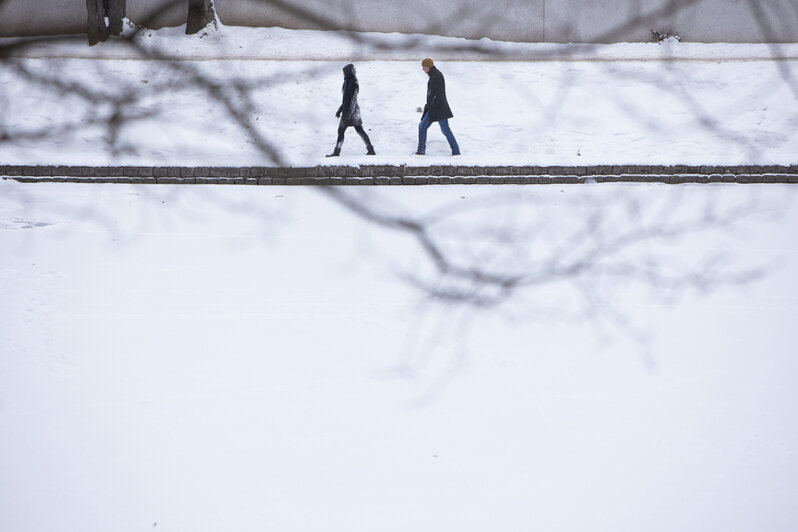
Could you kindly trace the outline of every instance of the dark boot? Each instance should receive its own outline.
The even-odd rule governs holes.
[[[336,148],[331,154],[325,156],[328,157],[336,157],[340,156],[340,149]]]
[[[367,148],[367,155],[376,155],[374,148],[372,145],[368,145]]]

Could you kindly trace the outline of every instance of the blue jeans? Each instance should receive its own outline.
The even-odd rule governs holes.
[[[427,131],[431,124],[428,113],[425,113],[422,118],[419,124],[418,137],[418,146],[417,153],[425,154]],[[448,119],[443,119],[438,122],[442,132],[446,138],[452,151],[452,155],[460,155],[459,147],[455,138],[448,124]]]

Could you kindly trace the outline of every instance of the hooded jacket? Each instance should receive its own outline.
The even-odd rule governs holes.
[[[336,114],[341,116],[341,123],[347,126],[358,126],[362,124],[359,106],[357,100],[359,90],[359,86],[354,65],[348,64],[343,69],[345,78],[342,88],[342,103]]]
[[[449,106],[446,95],[445,86],[445,80],[443,74],[433,65],[428,72],[429,79],[427,87],[427,101],[424,112],[429,114],[430,121],[433,122],[451,118],[454,116]]]

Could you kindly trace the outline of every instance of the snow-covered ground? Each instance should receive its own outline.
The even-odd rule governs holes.
[[[708,212],[734,212],[738,222],[674,239],[660,233],[619,250],[608,248],[596,275],[542,282],[494,307],[482,310],[428,301],[404,279],[432,272],[415,240],[363,221],[315,189],[298,187],[161,186],[29,184],[1,181],[0,196],[0,531],[270,530],[391,531],[424,530],[793,531],[798,524],[798,356],[798,266],[796,188],[789,186],[622,185],[389,187],[351,190],[361,202],[430,221],[460,259],[482,250],[509,251],[502,264],[511,271],[525,260],[511,242],[530,254],[530,265],[568,242],[575,252],[590,245],[574,237],[619,244],[611,235],[647,225],[676,227]],[[765,267],[764,278],[700,293],[684,287],[640,286],[630,278],[612,279],[613,259],[680,269],[703,257],[723,257],[706,272],[709,282],[724,271]]]
[[[2,179],[0,189],[0,531],[442,531],[794,531],[798,526],[798,332],[798,188],[784,185],[653,185],[356,187],[337,190],[372,214],[370,221],[323,188],[24,184]],[[796,163],[795,61],[765,61],[769,47],[671,44],[581,48],[603,61],[512,61],[543,48],[481,43],[514,49],[507,61],[474,61],[454,46],[409,52],[440,58],[456,117],[451,122],[465,153],[456,163]],[[272,160],[209,97],[174,78],[174,64],[131,60],[74,58],[85,49],[61,43],[39,53],[61,59],[21,59],[0,71],[0,126],[19,135],[0,144],[4,164],[271,164]],[[225,27],[222,33],[189,40],[171,29],[149,35],[189,61],[176,64],[207,73],[228,91],[231,76],[253,82],[251,119],[273,144],[282,163],[323,164],[334,140],[342,66],[348,57],[358,59],[362,113],[380,155],[366,159],[352,132],[339,163],[409,163],[426,80],[416,60],[372,47],[344,50],[340,35],[269,30],[237,32]],[[105,94],[123,93],[138,119],[109,137],[105,123],[91,120],[85,99],[38,85],[37,75],[84,82]],[[245,62],[198,57],[205,41],[238,44],[250,57],[270,43],[271,56]],[[448,296],[499,297],[497,306],[477,307],[427,298],[421,287]],[[427,162],[449,162],[440,132],[431,129]],[[476,270],[521,280],[504,291],[482,285]],[[76,125],[46,138],[21,133],[56,124]],[[429,242],[454,266],[441,275]],[[251,93],[223,92],[238,111]],[[686,61],[653,60],[667,48]],[[111,99],[97,107],[101,116],[112,114]]]
[[[435,125],[430,132],[428,158],[414,157],[420,108],[424,106],[427,77],[420,68],[420,58],[432,56],[446,77],[448,97],[455,115],[450,123],[464,154],[457,164],[795,164],[798,136],[798,44],[774,46],[664,42],[598,46],[502,43],[421,36],[384,35],[221,27],[220,31],[189,37],[174,29],[138,33],[132,43],[111,42],[89,48],[81,41],[41,43],[13,51],[0,76],[2,127],[7,137],[0,146],[0,160],[7,164],[257,165],[378,164],[437,164],[451,162],[447,143]],[[335,142],[343,65],[354,59],[360,82],[360,104],[365,124],[379,155],[367,158],[360,138],[350,129],[341,160],[325,159]],[[133,60],[153,56],[182,59],[178,62]],[[38,132],[55,130],[58,134],[42,136]]]

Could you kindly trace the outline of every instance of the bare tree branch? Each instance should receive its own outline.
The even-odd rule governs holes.
[[[741,265],[724,253],[709,253],[686,263],[675,259],[671,252],[675,243],[698,236],[727,233],[741,226],[756,210],[756,205],[724,206],[708,203],[701,216],[678,217],[677,213],[681,198],[674,193],[653,207],[639,204],[633,197],[618,197],[604,204],[579,205],[581,218],[560,232],[554,241],[545,234],[546,220],[535,212],[541,206],[522,198],[499,194],[478,205],[449,204],[422,215],[366,201],[346,188],[322,188],[319,192],[371,225],[414,240],[426,266],[418,271],[401,271],[399,275],[431,304],[459,312],[463,329],[478,311],[501,312],[512,304],[527,305],[528,315],[566,315],[566,310],[537,307],[543,287],[564,282],[577,296],[582,305],[579,311],[601,328],[614,328],[644,343],[648,336],[613,299],[605,286],[635,285],[671,301],[690,291],[701,292],[752,282],[769,273],[766,267]],[[21,81],[46,91],[56,102],[80,102],[88,111],[51,125],[25,128],[0,120],[0,142],[23,142],[52,137],[66,137],[91,127],[104,131],[104,150],[115,156],[130,148],[123,143],[125,129],[164,112],[156,97],[190,86],[204,97],[203,110],[219,112],[234,129],[245,134],[265,160],[278,166],[287,166],[287,157],[280,145],[252,118],[268,103],[255,99],[258,87],[276,87],[289,81],[281,76],[246,77],[227,71],[212,72],[197,63],[175,59],[171,51],[145,46],[139,38],[145,30],[142,26],[112,40],[160,66],[163,79],[142,85],[99,70],[95,79],[81,79],[62,70],[38,68],[15,56],[34,46],[74,42],[83,37],[63,36],[0,41],[0,63]],[[641,73],[610,64],[606,66],[618,79],[635,80],[651,85],[666,84],[697,125],[755,156],[761,150],[756,137],[713,119],[713,113],[679,82],[685,71],[668,62],[663,69]],[[601,34],[597,40],[608,41],[642,25],[647,26],[697,5],[702,0],[671,0],[650,12],[638,15]],[[543,130],[568,108],[575,75],[564,68],[551,98],[528,96],[543,109],[538,123]],[[263,4],[281,9],[309,25],[330,30],[341,29],[331,17],[286,0],[263,0]],[[511,57],[502,48],[475,41],[460,41],[431,49],[431,53],[479,53],[483,58],[504,59]],[[638,107],[617,95],[615,103],[622,112],[655,131],[661,127],[656,111]],[[397,45],[373,35],[345,32],[348,39],[370,51],[388,50]],[[589,47],[576,45],[548,49],[530,58],[562,60]],[[798,84],[790,64],[776,60],[775,68],[798,102]],[[468,214],[479,212],[509,214],[508,222],[489,217],[489,223],[463,226],[458,223]],[[186,30],[207,28],[210,3],[190,1],[188,5],[199,15],[198,22]],[[747,0],[765,35],[774,35],[760,3]],[[402,40],[401,46],[411,51],[430,52],[427,40],[416,36]],[[468,353],[463,345],[447,367],[459,368]],[[429,33],[437,33],[444,21],[429,21]],[[465,15],[483,18],[491,8],[487,7]],[[452,372],[446,371],[433,389],[441,389]],[[175,0],[162,6],[153,19],[181,1]],[[306,69],[314,77],[323,71],[318,65]],[[781,56],[779,45],[770,46],[774,56]],[[428,363],[414,358],[409,365]]]

